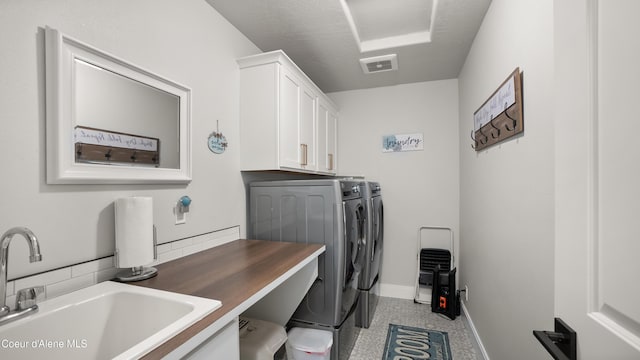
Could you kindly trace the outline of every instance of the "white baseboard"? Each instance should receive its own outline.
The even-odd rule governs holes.
[[[490,359],[484,346],[481,340],[473,322],[470,314],[463,301],[461,301],[461,306],[462,310],[464,313],[477,344],[480,351],[484,359],[485,360],[490,360]]]
[[[387,297],[403,299],[414,299],[415,291],[414,287],[408,286],[380,283],[380,296]]]
[[[416,288],[409,286],[398,285],[392,284],[386,284],[382,283],[380,286],[380,290],[379,295],[384,297],[399,298],[399,299],[416,300],[421,303],[426,304],[431,304],[431,289],[429,288],[421,287],[419,296],[416,299]]]

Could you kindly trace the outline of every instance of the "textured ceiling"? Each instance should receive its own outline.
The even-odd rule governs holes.
[[[476,33],[487,10],[491,0],[398,0],[372,1],[372,3],[384,3],[399,7],[417,6],[415,11],[383,8],[377,13],[372,9],[367,20],[361,20],[362,28],[369,37],[374,31],[376,16],[380,17],[379,24],[409,24],[396,18],[421,12],[433,16],[424,22],[430,27],[431,42],[426,43],[395,47],[361,53],[342,6],[340,0],[205,0],[264,52],[281,49],[325,92],[331,92],[427,81],[457,78]],[[364,75],[358,59],[396,53],[399,70]],[[348,4],[360,6],[363,0],[344,0]],[[383,15],[393,14],[394,19],[383,20]],[[434,11],[423,9],[436,4]]]

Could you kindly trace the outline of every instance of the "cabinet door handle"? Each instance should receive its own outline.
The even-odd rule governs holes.
[[[328,170],[333,170],[333,154],[328,154],[328,158],[329,162]]]
[[[301,148],[301,154],[302,156],[301,165],[304,166],[308,165],[308,161],[307,156],[308,153],[307,148],[307,144],[300,144]]]

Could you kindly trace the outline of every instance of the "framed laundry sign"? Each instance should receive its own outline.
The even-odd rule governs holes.
[[[416,133],[414,134],[404,134],[384,135],[382,138],[382,152],[393,152],[416,151],[420,151],[424,150],[424,142],[422,133]]]

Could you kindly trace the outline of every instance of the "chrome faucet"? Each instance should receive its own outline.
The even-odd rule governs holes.
[[[38,309],[36,304],[31,307],[18,312],[12,313],[6,303],[7,274],[8,254],[9,246],[14,235],[21,235],[27,240],[30,253],[29,262],[37,262],[42,260],[38,240],[31,230],[25,227],[14,227],[5,232],[2,236],[0,242],[0,324],[10,321],[27,313]]]

